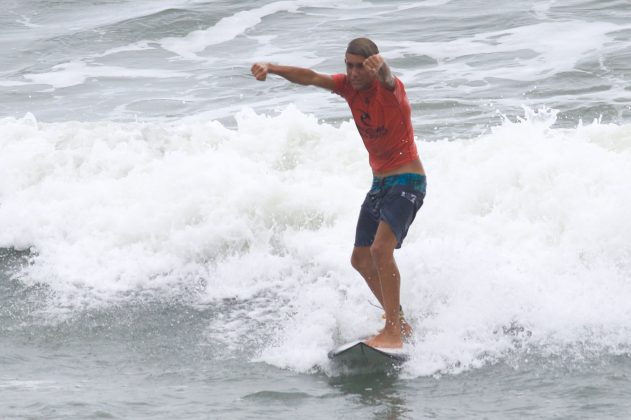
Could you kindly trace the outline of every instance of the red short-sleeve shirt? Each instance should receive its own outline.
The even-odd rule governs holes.
[[[411,120],[411,108],[403,84],[399,79],[395,77],[395,87],[393,91],[388,90],[375,80],[369,89],[358,91],[353,88],[345,74],[336,74],[331,76],[336,84],[333,92],[343,97],[348,103],[360,135],[369,154],[369,163],[374,172],[386,172],[397,168],[419,157],[414,140],[414,135]]]

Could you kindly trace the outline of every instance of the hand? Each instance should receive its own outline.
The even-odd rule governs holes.
[[[269,64],[267,63],[255,63],[251,68],[251,72],[255,77],[257,80],[261,81],[265,81],[269,70]]]
[[[385,61],[380,54],[375,54],[370,56],[364,60],[363,65],[366,70],[373,75],[376,75],[380,70],[383,65],[384,65]]]
[[[380,54],[375,54],[365,59],[363,63],[364,68],[384,86],[387,90],[393,91],[395,87],[395,80],[391,73],[389,67],[383,58]]]

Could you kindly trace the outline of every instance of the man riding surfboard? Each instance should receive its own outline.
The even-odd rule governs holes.
[[[365,341],[369,346],[387,348],[402,347],[404,336],[411,335],[411,328],[403,319],[400,308],[400,274],[394,258],[394,250],[400,248],[410,226],[423,203],[426,190],[426,176],[416,148],[411,118],[411,109],[403,83],[393,75],[374,42],[366,38],[356,38],[349,43],[345,54],[346,74],[320,74],[311,69],[261,62],[253,65],[251,71],[257,80],[264,81],[268,74],[276,74],[294,83],[320,87],[342,96],[348,103],[358,130],[369,155],[369,161],[373,175],[372,185],[361,207],[357,225],[351,264],[362,276],[385,311],[385,326],[379,333]]]

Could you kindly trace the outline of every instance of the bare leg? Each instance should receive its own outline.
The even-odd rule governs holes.
[[[370,251],[370,247],[354,247],[351,259],[351,264],[362,276],[383,309],[383,304],[378,272],[373,262],[373,259]]]
[[[401,320],[400,313],[400,275],[394,259],[394,250],[397,242],[396,238],[388,225],[382,221],[379,225],[372,247],[355,247],[351,263],[362,275],[373,293],[384,309],[386,317],[385,327],[378,334],[367,341],[369,345],[380,347],[402,347],[402,333],[411,334],[411,329],[408,324]]]

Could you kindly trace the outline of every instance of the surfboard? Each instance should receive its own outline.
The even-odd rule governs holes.
[[[383,365],[398,365],[408,360],[409,356],[405,343],[403,348],[379,348],[370,346],[361,340],[357,340],[341,345],[328,353],[328,358],[337,363],[350,366],[360,366],[364,365],[368,366]]]

